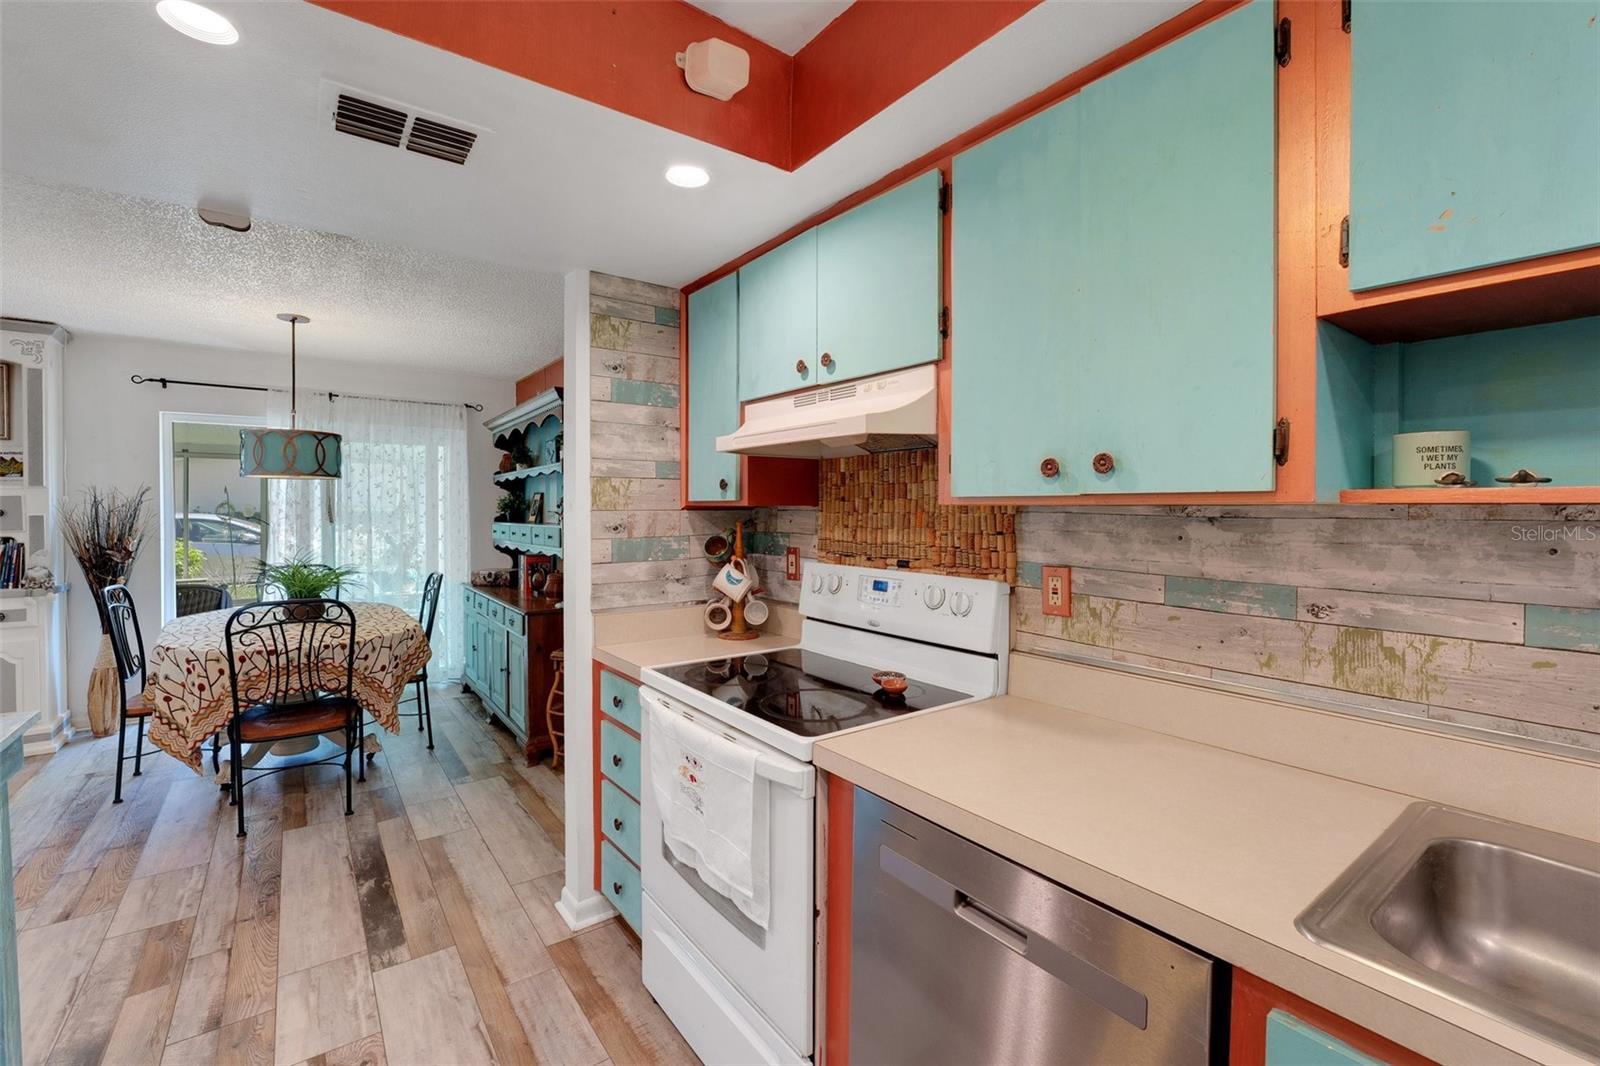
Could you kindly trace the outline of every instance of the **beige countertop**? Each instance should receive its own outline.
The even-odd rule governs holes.
[[[793,646],[798,640],[797,636],[780,633],[765,633],[752,641],[724,641],[707,632],[692,635],[596,645],[593,656],[608,668],[636,680],[645,668],[680,662],[741,655]]]
[[[1004,696],[826,739],[815,748],[815,764],[1024,865],[1435,1059],[1445,1063],[1580,1062],[1571,1052],[1308,941],[1294,926],[1295,917],[1417,797],[1049,704]]]

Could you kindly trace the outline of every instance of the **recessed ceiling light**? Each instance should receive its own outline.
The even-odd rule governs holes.
[[[156,6],[157,13],[169,26],[190,37],[207,43],[225,45],[236,43],[239,38],[238,31],[226,17],[190,0],[159,0]]]
[[[697,188],[706,185],[710,179],[710,175],[706,169],[696,165],[678,164],[667,167],[664,175],[667,181],[673,185],[685,188]]]

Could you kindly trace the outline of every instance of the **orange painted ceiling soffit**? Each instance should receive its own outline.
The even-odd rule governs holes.
[[[857,0],[793,57],[680,0],[309,0],[318,6],[786,170],[797,168],[1028,11],[1041,0]],[[721,102],[688,90],[674,56],[689,43],[715,36],[744,48],[750,55],[750,84],[730,101]]]
[[[679,0],[312,0],[318,6],[778,167],[789,169],[789,110],[793,60],[784,53]],[[750,55],[750,84],[727,103],[690,91],[674,58],[688,43],[715,36],[744,48]]]
[[[791,169],[797,168],[1036,6],[1041,0],[857,0],[794,56]]]

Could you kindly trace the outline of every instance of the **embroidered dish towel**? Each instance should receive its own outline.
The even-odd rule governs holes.
[[[708,887],[732,901],[751,921],[765,930],[769,921],[770,883],[768,840],[768,782],[756,774],[757,754],[717,732],[647,698],[650,759],[647,769],[662,823],[664,842],[675,860],[695,870]]]

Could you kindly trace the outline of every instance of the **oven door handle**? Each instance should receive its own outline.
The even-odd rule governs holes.
[[[811,764],[755,750],[723,724],[695,714],[653,690],[642,689],[641,698],[683,718],[697,728],[717,733],[730,742],[753,752],[755,756],[755,773],[765,780],[794,792],[802,799],[811,799],[816,795],[815,770]]]

